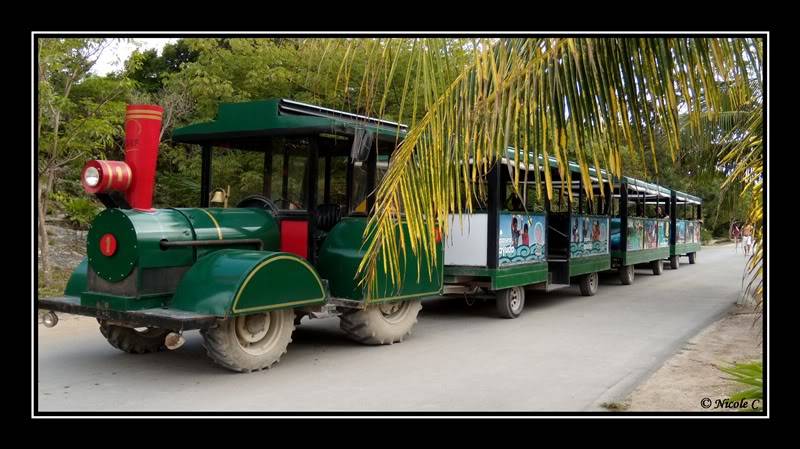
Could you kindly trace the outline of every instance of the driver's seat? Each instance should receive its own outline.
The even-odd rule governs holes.
[[[317,208],[316,228],[325,232],[330,232],[335,225],[341,220],[341,206],[333,203],[325,203],[319,205]]]

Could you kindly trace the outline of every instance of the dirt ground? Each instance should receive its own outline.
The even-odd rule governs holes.
[[[710,326],[694,337],[676,354],[667,361],[621,403],[609,404],[608,409],[632,411],[715,411],[713,405],[708,409],[701,407],[701,400],[706,397],[713,401],[726,398],[736,391],[742,389],[742,385],[727,379],[727,375],[716,368],[730,363],[760,360],[762,356],[762,320],[754,321],[756,317],[750,306],[736,306],[731,313]]]

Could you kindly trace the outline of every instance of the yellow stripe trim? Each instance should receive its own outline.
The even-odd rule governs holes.
[[[128,115],[148,115],[161,116],[164,114],[160,113],[151,111],[129,111],[125,114]]]
[[[269,258],[268,260],[263,261],[252,270],[240,287],[237,293],[231,310],[236,313],[258,310],[265,310],[275,308],[302,304],[321,301],[325,299],[325,290],[318,276],[311,265],[304,260],[294,256],[284,255]],[[318,298],[278,304],[252,307],[244,309],[237,309],[238,302],[242,293],[246,288],[250,281],[261,268],[275,261],[289,259],[300,263],[310,272],[317,282],[321,292],[322,296]]]
[[[217,221],[210,212],[209,212],[205,209],[199,209],[202,211],[206,213],[209,217],[213,223],[216,228],[219,240],[222,240],[223,238],[222,232],[218,222]]]
[[[107,164],[105,161],[100,161],[104,176],[108,175],[108,179],[106,185],[105,190],[108,190],[111,186],[113,182],[114,173],[110,165],[111,164]]]
[[[162,118],[161,116],[143,115],[126,115],[125,119],[144,119],[161,120]]]
[[[125,115],[136,114],[151,114],[160,116],[164,114],[161,112],[153,110],[141,110],[135,109],[137,110],[128,110]]]
[[[130,186],[132,181],[132,172],[130,166],[129,167],[126,163],[124,166],[126,170],[127,176],[127,182],[125,188],[126,191]]]

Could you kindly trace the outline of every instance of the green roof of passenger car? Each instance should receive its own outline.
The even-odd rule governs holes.
[[[653,192],[657,192],[661,195],[669,196],[671,192],[669,188],[653,183],[627,176],[623,176],[622,178],[626,184],[649,190]],[[580,167],[575,161],[568,161],[569,170],[574,173],[580,173]],[[550,167],[554,168],[558,168],[558,160],[553,156],[548,156]],[[515,149],[510,146],[507,151],[509,161],[513,160]],[[589,172],[590,177],[597,178],[597,169],[590,167]],[[604,180],[608,179],[610,174],[601,168],[600,172]],[[519,150],[519,160],[522,161],[522,150]],[[538,155],[540,163],[544,160],[542,155]],[[529,153],[529,161],[535,156],[531,153]],[[617,178],[612,176],[615,182],[620,182]],[[698,197],[692,197],[699,201]]]
[[[682,202],[686,202],[698,204],[702,204],[702,199],[687,193],[681,192],[673,189],[676,195],[677,200]]]
[[[238,139],[263,137],[281,135],[303,135],[325,133],[344,135],[352,135],[356,129],[365,129],[371,132],[375,132],[380,140],[387,141],[404,138],[407,129],[405,125],[284,99],[269,99],[265,100],[234,103],[220,103],[216,118],[212,121],[184,126],[173,131],[172,141],[183,143],[230,142]]]

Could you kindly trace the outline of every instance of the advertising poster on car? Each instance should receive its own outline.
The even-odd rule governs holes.
[[[521,263],[541,262],[545,260],[545,215],[500,214],[499,227],[499,238],[498,265],[502,266]]]
[[[570,253],[571,257],[583,257],[604,254],[608,254],[608,218],[604,217],[584,216],[572,216],[570,226],[571,231],[570,240]]]

